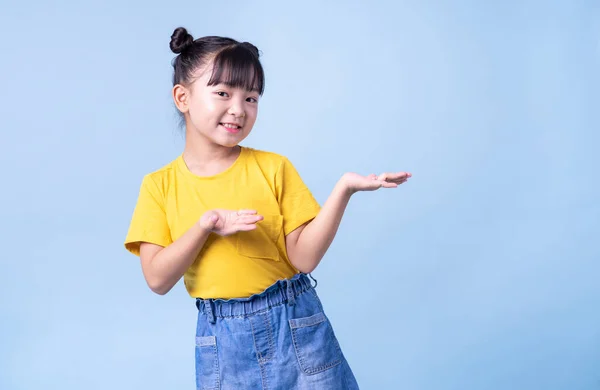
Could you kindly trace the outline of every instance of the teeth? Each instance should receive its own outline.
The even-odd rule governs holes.
[[[238,129],[239,127],[239,126],[231,124],[224,123],[223,126],[229,128],[234,129]]]

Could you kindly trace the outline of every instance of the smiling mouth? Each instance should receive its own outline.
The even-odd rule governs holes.
[[[231,133],[235,133],[239,132],[242,128],[241,126],[235,124],[227,123],[218,123],[225,128],[225,130]]]

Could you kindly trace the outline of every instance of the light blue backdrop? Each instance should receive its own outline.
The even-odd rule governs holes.
[[[142,176],[174,159],[182,150],[183,139],[171,99],[169,39],[174,27],[185,26],[195,35],[225,35],[255,43],[262,52],[268,83],[257,123],[246,145],[282,153],[291,159],[320,202],[324,202],[336,180],[346,171],[371,172],[410,170],[414,179],[398,189],[358,194],[351,202],[336,241],[315,274],[323,302],[363,389],[502,390],[600,389],[599,175],[600,117],[600,3],[596,1],[307,1],[299,2],[135,1],[65,2],[3,1],[1,9],[0,170],[0,222],[0,389],[182,389],[193,388],[195,307],[180,284],[165,297],[153,295],[145,285],[138,260],[122,247]]]

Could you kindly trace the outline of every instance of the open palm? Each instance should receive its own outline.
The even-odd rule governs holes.
[[[395,188],[407,181],[412,176],[409,172],[387,173],[383,173],[379,175],[373,174],[366,176],[351,172],[344,175],[344,182],[348,189],[353,192],[360,191],[373,191],[383,187],[384,188]]]
[[[254,210],[241,210],[237,211],[233,210],[216,209],[205,212],[200,221],[201,225],[210,231],[222,236],[227,236],[240,231],[244,231],[255,230],[257,221],[258,222],[264,218]]]

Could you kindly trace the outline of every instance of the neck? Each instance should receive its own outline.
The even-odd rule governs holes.
[[[240,147],[238,146],[229,147],[216,144],[207,139],[197,132],[186,130],[186,141],[183,156],[186,161],[195,165],[203,166],[209,164],[229,160],[233,156],[239,154]]]

